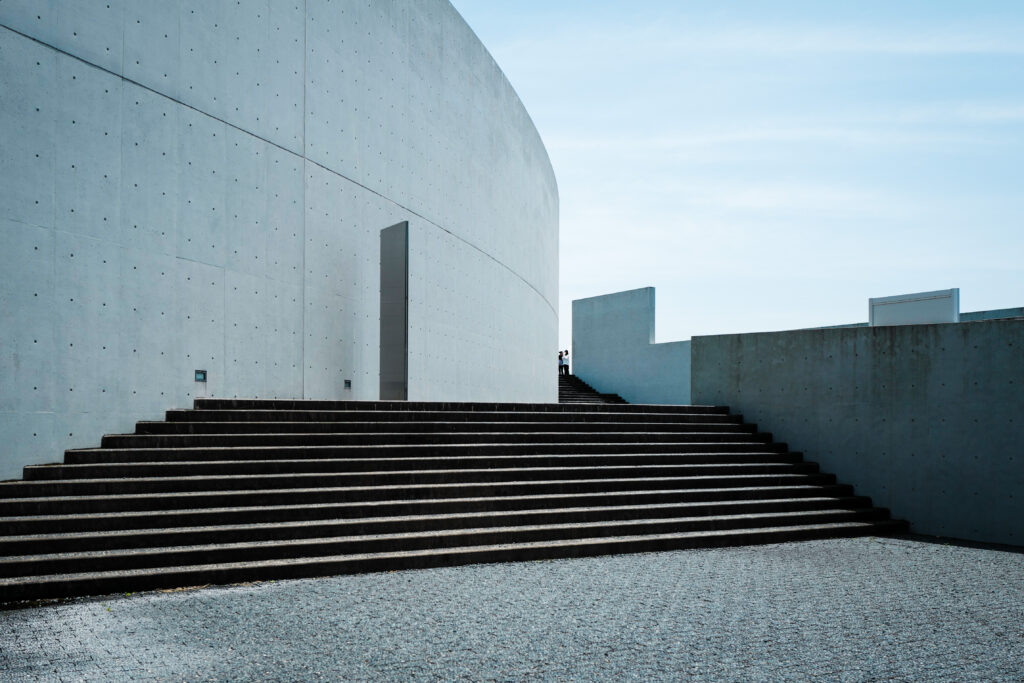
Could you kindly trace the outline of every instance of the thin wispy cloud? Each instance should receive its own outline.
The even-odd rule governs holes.
[[[519,37],[494,46],[495,52],[522,54],[521,66],[544,69],[550,73],[581,71],[600,66],[621,70],[632,65],[646,66],[696,57],[713,57],[734,54],[749,56],[821,55],[826,56],[1024,56],[1024,23],[966,31],[956,28],[935,28],[918,33],[892,32],[874,27],[864,29],[839,26],[790,24],[772,27],[762,26],[736,27],[725,29],[701,26],[667,26],[660,24],[584,27],[574,26],[543,32],[539,36]],[[563,50],[570,45],[578,58],[573,60],[551,59],[552,54]]]
[[[977,124],[1020,123],[1024,124],[1024,102],[997,103],[979,102],[943,102],[902,109],[894,119],[903,123],[930,123]]]
[[[720,150],[724,147],[764,144],[824,144],[847,145],[909,145],[942,143],[983,144],[1000,139],[992,135],[938,130],[907,130],[887,129],[877,123],[872,126],[846,127],[816,127],[812,125],[780,128],[754,126],[738,130],[714,131],[684,134],[642,134],[627,136],[578,136],[556,135],[546,139],[548,149],[563,152],[617,153],[635,155],[698,152],[702,150]],[[922,123],[961,123],[1024,122],[1024,106],[1019,110],[995,110],[959,111],[936,109],[908,112],[897,112],[885,121],[891,124]]]

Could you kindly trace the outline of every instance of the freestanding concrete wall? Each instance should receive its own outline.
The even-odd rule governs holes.
[[[909,520],[914,532],[1024,546],[1024,319],[952,324],[805,330],[786,332],[693,337],[692,344],[692,396],[697,403],[726,404],[839,477],[898,517]]]
[[[690,341],[655,344],[655,289],[648,287],[573,301],[573,350],[570,356],[572,372],[601,392],[618,394],[631,403],[666,404],[690,404]]]
[[[304,2],[176,0],[2,0],[0,8],[0,438],[0,478],[17,477],[23,464],[56,459],[65,447],[95,444],[102,433],[130,429],[134,422],[192,402],[194,369],[208,370],[208,395],[376,399],[379,388],[379,239],[381,228],[409,221],[409,399],[545,401],[558,395],[550,355],[557,346],[557,189],[547,154],[528,115],[496,64],[451,5],[442,0],[308,0]]]

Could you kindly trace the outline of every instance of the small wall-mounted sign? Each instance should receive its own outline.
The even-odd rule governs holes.
[[[201,370],[197,369],[195,372],[195,381],[198,382],[203,382],[203,383],[207,382],[207,370]]]
[[[349,379],[345,379],[347,380],[344,380],[344,388],[347,389],[351,389],[352,383],[353,382]]]

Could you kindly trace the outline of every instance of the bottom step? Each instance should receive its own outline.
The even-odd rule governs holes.
[[[875,522],[856,522],[615,537],[585,538],[571,540],[463,547],[438,550],[422,550],[172,567],[89,573],[7,578],[0,580],[0,602],[108,594],[211,584],[224,584],[251,581],[307,578],[345,574],[472,564],[568,558],[602,555],[769,543],[839,537],[902,533],[908,529],[904,522],[887,520]]]

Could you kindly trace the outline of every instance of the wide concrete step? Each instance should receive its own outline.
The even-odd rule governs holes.
[[[193,402],[197,410],[288,410],[309,411],[337,410],[382,411],[407,411],[440,410],[454,412],[539,412],[568,413],[576,411],[625,413],[636,412],[687,414],[725,414],[729,412],[726,406],[629,404],[578,406],[566,406],[559,404],[539,403],[441,402],[400,401],[366,401],[283,399],[250,399],[198,398]]]
[[[209,434],[107,435],[102,438],[101,447],[120,449],[143,448],[238,447],[344,445],[427,445],[552,443],[556,444],[619,443],[709,443],[722,442],[767,443],[771,441],[771,435],[739,431],[721,432],[567,432],[546,433],[530,432],[478,432],[462,433],[454,432],[394,433],[390,432],[360,433]]]
[[[343,473],[324,472],[273,474],[243,474],[162,476],[20,481],[0,485],[0,508],[11,499],[30,497],[57,496],[123,495],[153,493],[289,489],[319,487],[349,488],[354,496],[360,492],[405,487],[407,495],[418,498],[431,497],[445,487],[475,487],[506,486],[527,492],[536,487],[556,486],[558,490],[617,490],[637,482],[637,488],[677,488],[782,485],[796,483],[833,483],[818,478],[832,476],[816,474],[814,463],[797,464],[660,466],[569,468],[522,468],[463,470],[431,470]]]
[[[515,507],[516,499],[453,499],[412,503],[408,501],[388,501],[381,503],[207,509],[150,513],[116,513],[0,519],[0,527],[11,535],[0,536],[0,556],[45,554],[121,548],[133,548],[351,535],[530,524],[580,523],[589,521],[724,515],[740,515],[870,508],[870,500],[864,497],[815,497],[686,503],[682,502],[654,503],[643,500],[651,495],[642,491],[631,498],[620,497],[631,504],[593,495],[521,501],[523,506]]]
[[[409,550],[437,549],[481,545],[524,543],[591,537],[639,535],[848,522],[867,522],[884,518],[884,511],[869,509],[703,516],[699,517],[591,521],[547,524],[535,524],[412,531],[393,524],[394,520],[364,521],[361,530],[358,521],[338,522],[336,526],[342,535],[273,539],[257,537],[256,541],[229,542],[221,539],[206,544],[80,551],[0,558],[0,578],[78,572],[112,571],[150,567],[236,562],[256,562],[265,560]]]
[[[215,561],[222,562],[337,554],[450,547],[486,543],[518,543],[547,540],[674,531],[689,531],[756,526],[778,526],[886,519],[886,511],[875,508],[832,508],[786,512],[763,512],[727,515],[723,514],[680,517],[667,515],[606,518],[591,510],[573,513],[553,510],[545,511],[547,519],[505,516],[503,524],[475,515],[393,517],[276,524],[254,524],[197,528],[172,528],[133,532],[110,532],[103,536],[67,535],[36,539],[39,553],[21,552],[0,555],[0,577],[76,571],[97,571]],[[32,539],[3,540],[6,547],[26,546]]]
[[[559,375],[559,404],[593,403],[604,404],[622,404],[626,403],[618,394],[600,393],[591,386],[577,377]]]
[[[589,497],[605,504],[630,504],[676,502],[712,502],[823,496],[844,497],[853,495],[852,486],[835,484],[833,475],[813,475],[811,479],[797,479],[784,483],[763,480],[753,485],[741,485],[732,480],[719,487],[699,485],[688,489],[686,481],[660,479],[639,481],[634,479],[610,482],[608,487],[584,489],[575,482],[534,482],[529,486],[504,484],[498,485],[440,485],[429,488],[435,495],[408,495],[422,493],[422,488],[401,486],[346,488],[326,487],[264,490],[177,492],[153,494],[103,494],[88,496],[60,496],[0,499],[0,519],[27,516],[45,516],[174,511],[186,511],[191,509],[329,505],[384,506],[400,501],[414,509],[427,509],[419,506],[463,505],[468,498],[475,509],[512,509],[534,506],[552,506],[561,503],[572,505]],[[625,482],[639,482],[637,486],[628,486]]]
[[[410,421],[377,422],[379,421],[323,422],[300,421],[296,422],[244,421],[224,422],[189,422],[181,421],[163,422],[141,421],[136,424],[136,435],[172,434],[220,434],[369,433],[385,431],[393,434],[416,433],[529,433],[541,435],[565,432],[588,433],[615,432],[754,433],[757,425],[732,422],[681,422],[666,420],[660,422],[626,421],[574,421],[570,422],[556,421],[517,422],[513,421]]]
[[[559,403],[573,402],[599,404],[624,404],[622,400],[613,396],[607,396],[599,394],[590,394],[583,392],[565,392],[559,396]]]
[[[523,410],[515,411],[502,410],[452,411],[433,409],[411,410],[382,410],[370,413],[364,410],[322,408],[318,409],[279,409],[214,410],[206,409],[169,410],[165,414],[167,421],[200,422],[255,422],[260,421],[323,422],[365,421],[370,418],[378,422],[425,421],[458,422],[510,422],[514,421],[535,422],[600,422],[611,419],[617,422],[716,422],[735,423],[742,422],[742,416],[717,411],[669,412],[636,410],[628,412],[611,412],[585,409],[589,406],[580,406],[578,410],[548,411]]]
[[[132,462],[113,460],[108,462],[60,465],[30,465],[25,468],[24,482],[62,479],[92,479],[147,476],[185,476],[209,474],[255,474],[327,472],[373,472],[435,470],[453,470],[618,467],[624,468],[658,466],[721,465],[771,465],[803,462],[800,454],[790,453],[769,454],[757,453],[697,453],[691,454],[608,455],[506,456],[463,456],[455,458],[324,458],[293,460],[224,460],[154,462],[150,461]]]
[[[312,557],[293,557],[253,562],[212,563],[103,572],[85,572],[0,579],[0,602],[155,589],[216,583],[298,578],[341,574],[479,563],[578,557],[617,553],[662,551],[676,549],[790,541],[845,536],[895,533],[904,529],[904,525],[890,521],[852,522],[650,534],[633,536],[601,536],[509,544],[503,543],[435,549],[392,551]]]
[[[267,446],[152,448],[129,448],[123,449],[103,448],[70,450],[65,453],[65,464],[78,464],[116,462],[184,462],[239,460],[292,460],[307,459],[436,457],[542,455],[656,454],[719,453],[778,453],[786,451],[785,444],[763,444],[747,441],[733,442],[648,443],[537,443],[507,444],[472,443],[468,444],[416,444],[348,446],[342,445],[314,446]],[[4,484],[0,483],[1,498]]]
[[[799,453],[736,452],[730,453],[640,454],[586,454],[489,456],[463,455],[456,457],[350,458],[339,459],[323,458],[284,460],[269,459],[176,461],[128,461],[113,459],[103,462],[25,466],[23,481],[90,478],[109,478],[113,476],[139,476],[143,473],[186,475],[217,473],[232,470],[238,473],[363,472],[402,470],[563,467],[740,464],[794,463],[803,461]]]
[[[169,463],[110,463],[75,465],[26,466],[23,481],[73,483],[80,480],[122,478],[126,480],[149,478],[245,476],[276,476],[325,475],[324,481],[343,482],[347,485],[364,485],[395,482],[432,484],[453,481],[486,481],[539,478],[548,476],[597,478],[631,476],[685,476],[721,474],[757,474],[777,472],[817,472],[817,465],[787,458],[771,463],[754,455],[739,462],[723,462],[708,458],[709,462],[687,462],[675,457],[676,462],[634,463],[587,463],[584,458],[577,456],[570,462],[531,463],[513,462],[504,467],[485,462],[487,458],[480,458],[474,463],[469,458],[446,462],[441,458],[409,463],[404,459],[354,461],[349,459],[173,462]]]

